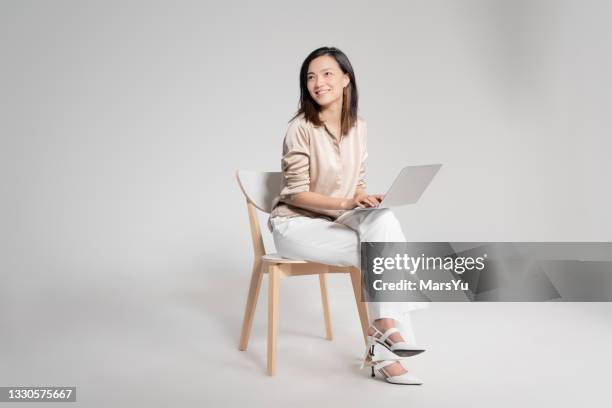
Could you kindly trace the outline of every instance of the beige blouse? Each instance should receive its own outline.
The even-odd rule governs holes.
[[[323,210],[319,213],[296,207],[288,203],[290,196],[297,193],[309,191],[333,197],[352,198],[358,186],[365,190],[365,161],[367,157],[366,141],[367,135],[366,121],[359,117],[349,132],[338,141],[324,125],[317,126],[307,121],[302,114],[290,122],[284,139],[282,160],[281,161],[282,175],[280,196],[275,199],[270,218],[279,216],[290,217],[299,216],[320,217],[334,220],[347,210]]]

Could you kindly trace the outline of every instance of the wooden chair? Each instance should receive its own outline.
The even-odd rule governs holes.
[[[254,172],[237,170],[236,176],[241,189],[245,196],[247,207],[254,253],[254,259],[249,290],[241,333],[239,349],[244,352],[247,348],[257,301],[264,273],[268,273],[268,325],[267,348],[267,373],[271,376],[275,374],[279,302],[279,288],[280,278],[285,277],[319,274],[319,280],[327,340],[332,340],[332,329],[330,317],[326,283],[326,273],[348,273],[351,279],[363,334],[365,342],[367,336],[368,320],[366,304],[360,301],[361,297],[361,273],[359,269],[354,267],[339,267],[300,260],[292,260],[283,258],[276,254],[266,254],[264,246],[256,209],[270,214],[273,200],[280,192],[281,174],[277,172]]]

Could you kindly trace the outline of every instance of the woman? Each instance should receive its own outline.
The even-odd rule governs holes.
[[[342,266],[360,266],[360,242],[405,242],[400,224],[390,210],[350,211],[356,208],[377,207],[384,196],[365,192],[366,128],[365,120],[357,116],[358,96],[354,72],[346,55],[336,48],[322,47],[312,52],[303,62],[300,73],[301,98],[298,112],[290,122],[284,141],[282,162],[282,190],[271,213],[269,223],[278,253],[284,257]],[[378,371],[388,382],[403,384],[422,384],[420,380],[407,371],[401,360],[405,357],[423,352],[414,343],[407,312],[420,306],[412,303],[377,303],[370,302],[368,306],[371,323],[369,330],[366,363],[372,366],[372,375]]]

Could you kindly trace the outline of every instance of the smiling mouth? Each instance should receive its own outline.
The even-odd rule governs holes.
[[[318,96],[319,96],[323,95],[329,92],[331,90],[327,89],[329,90],[324,90],[317,92],[314,93]]]

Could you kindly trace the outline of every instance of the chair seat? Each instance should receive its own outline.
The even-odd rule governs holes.
[[[284,258],[278,254],[276,253],[270,253],[272,254],[267,254],[262,256],[261,259],[268,262],[281,263],[295,263],[293,264],[300,263],[307,263],[307,261],[301,260],[297,260]]]

